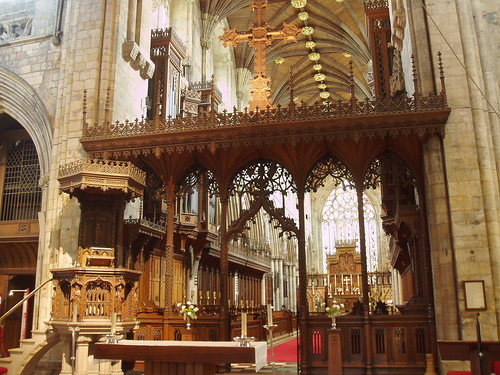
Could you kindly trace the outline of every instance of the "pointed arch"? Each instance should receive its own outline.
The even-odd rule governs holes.
[[[26,130],[35,144],[39,160],[42,179],[43,177],[48,176],[50,168],[50,159],[53,139],[52,130],[48,113],[43,102],[33,88],[23,79],[9,70],[0,67],[0,113],[6,113],[20,123]]]

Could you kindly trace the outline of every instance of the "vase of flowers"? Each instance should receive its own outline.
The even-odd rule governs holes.
[[[326,308],[327,315],[332,319],[332,328],[336,330],[336,317],[341,315],[343,308],[344,310],[344,305],[343,303],[339,303],[338,304],[336,300],[333,300],[332,306]]]
[[[188,330],[191,329],[191,320],[195,320],[197,319],[197,315],[196,313],[200,310],[197,306],[193,304],[189,301],[188,301],[184,304],[178,303],[177,306],[181,308],[180,312],[183,316],[183,318],[186,322],[186,326]]]

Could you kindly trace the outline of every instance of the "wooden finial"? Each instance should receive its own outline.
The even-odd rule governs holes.
[[[156,91],[156,101],[155,105],[154,114],[155,128],[158,130],[160,127],[160,115],[161,103],[160,99],[161,95],[161,79],[158,79]]]
[[[442,61],[442,55],[440,51],[438,51],[438,63],[440,76],[441,88],[441,95],[443,98],[443,104],[446,104],[447,98],[446,100],[446,95],[445,80],[444,71]]]
[[[110,96],[110,92],[111,88],[108,86],[106,94],[105,107],[105,116],[104,120],[106,124],[109,122],[109,110]]]
[[[416,107],[419,107],[420,105],[420,95],[418,87],[418,76],[416,68],[415,60],[414,55],[411,56],[412,68],[412,74],[414,86],[414,91],[415,103]]]
[[[87,122],[87,90],[85,89],[83,93],[83,101],[82,105],[83,113],[83,120],[82,118],[83,126],[83,135],[86,136],[87,134],[88,123]]]
[[[353,63],[351,59],[349,62],[349,79],[351,91],[351,99],[355,97],[355,83],[353,69]]]
[[[212,74],[211,79],[211,84],[210,101],[210,105],[211,119],[214,120],[215,116],[215,93],[216,89],[215,84],[215,74]]]
[[[355,88],[355,83],[353,69],[353,63],[351,59],[349,62],[349,79],[351,94],[351,99],[350,97],[351,103],[351,107],[354,112],[355,110],[356,105]]]
[[[293,70],[292,66],[289,66],[289,94],[290,100],[289,107],[293,109],[295,107],[294,98],[293,79]]]

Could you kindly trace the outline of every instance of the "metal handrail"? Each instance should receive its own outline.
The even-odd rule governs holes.
[[[10,315],[18,308],[27,300],[37,292],[44,286],[51,281],[53,281],[53,277],[45,281],[37,287],[20,301],[2,316],[0,318],[0,327],[3,327],[3,321]]]

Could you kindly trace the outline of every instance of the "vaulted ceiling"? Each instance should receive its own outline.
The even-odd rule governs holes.
[[[267,74],[271,79],[272,96],[274,104],[288,105],[290,96],[289,90],[290,68],[292,69],[292,82],[295,100],[302,101],[306,104],[325,101],[319,96],[320,91],[327,91],[331,94],[328,100],[332,101],[349,99],[351,90],[350,81],[350,60],[354,76],[355,94],[358,98],[372,97],[369,81],[369,64],[371,57],[369,49],[365,21],[364,4],[362,0],[302,0],[303,7],[295,8],[290,0],[269,0],[266,17],[272,29],[282,28],[284,22],[295,24],[301,29],[307,25],[315,30],[308,36],[299,33],[297,42],[274,41],[267,49]],[[248,31],[254,22],[254,13],[251,8],[251,0],[202,0],[202,11],[208,14],[208,20],[205,24],[205,32],[210,32],[210,20],[214,22],[226,17],[230,28],[242,32]],[[246,43],[239,43],[234,49],[237,68],[246,68],[253,72],[253,49]],[[319,52],[320,59],[314,62],[307,57],[312,52]],[[314,77],[317,72],[326,75],[323,81],[317,82]],[[314,47],[306,47],[306,41],[316,42]],[[315,64],[321,64],[321,70],[312,69]],[[326,84],[326,88],[317,88],[320,82]]]

